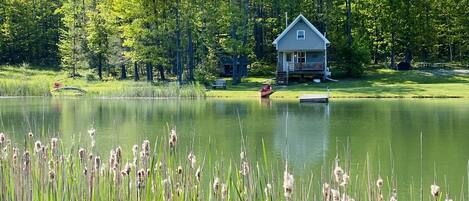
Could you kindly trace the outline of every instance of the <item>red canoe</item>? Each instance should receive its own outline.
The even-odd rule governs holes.
[[[269,98],[269,96],[273,93],[275,92],[272,89],[271,85],[268,84],[264,84],[260,91],[261,93],[261,98]]]

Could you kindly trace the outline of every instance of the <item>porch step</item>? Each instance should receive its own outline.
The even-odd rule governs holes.
[[[277,84],[289,84],[287,83],[288,81],[288,80],[286,72],[277,72],[277,75],[276,80]]]

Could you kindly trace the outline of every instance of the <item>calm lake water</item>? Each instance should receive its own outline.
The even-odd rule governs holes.
[[[188,145],[194,139],[195,150],[199,156],[211,151],[211,155],[239,158],[241,130],[246,138],[250,160],[261,160],[263,139],[270,159],[279,165],[287,155],[294,174],[299,176],[311,173],[319,174],[322,165],[330,169],[332,162],[338,150],[342,158],[348,143],[354,173],[364,175],[367,153],[372,164],[372,175],[376,176],[379,171],[384,178],[391,176],[391,161],[394,161],[394,166],[401,195],[409,193],[412,182],[417,194],[420,181],[420,134],[423,133],[423,171],[425,198],[427,197],[436,170],[438,184],[443,187],[445,174],[452,193],[459,196],[463,180],[467,181],[466,167],[469,159],[469,100],[448,99],[403,100],[363,99],[334,100],[328,104],[300,104],[295,101],[277,101],[243,100],[239,101],[213,100],[169,100],[123,99],[51,98],[1,98],[0,103],[0,129],[14,138],[16,142],[22,142],[30,129],[37,135],[59,136],[66,145],[79,141],[89,142],[87,130],[94,126],[97,131],[97,146],[104,155],[114,146],[120,145],[129,153],[133,144],[140,144],[145,139],[150,139],[153,143],[157,137],[167,137],[167,126],[177,126],[180,144]]]

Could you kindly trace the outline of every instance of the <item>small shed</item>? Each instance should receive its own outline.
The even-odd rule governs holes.
[[[327,63],[327,48],[330,43],[328,39],[311,23],[301,14],[273,41],[277,51],[277,83],[284,84],[288,84],[289,77],[296,76],[303,76],[307,75],[320,77],[326,79],[331,76]]]
[[[223,55],[222,55],[219,60],[219,68],[220,76],[225,77],[229,77],[233,75],[233,59],[231,56]],[[247,76],[247,71],[248,61],[249,60],[240,58],[237,63],[238,66],[239,64],[239,72],[241,77],[243,77]]]

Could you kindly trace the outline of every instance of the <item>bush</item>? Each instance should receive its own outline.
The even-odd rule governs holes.
[[[195,79],[201,83],[201,84],[208,85],[212,83],[217,79],[218,71],[218,62],[217,58],[213,52],[209,50],[209,52],[205,59],[201,63],[196,66],[194,73]]]
[[[269,64],[262,62],[255,62],[251,64],[249,68],[249,75],[258,76],[270,76],[275,75],[276,69],[276,68],[275,64]]]
[[[345,72],[346,76],[353,77],[358,77],[362,76],[365,70],[366,64],[368,64],[370,60],[370,54],[368,48],[364,45],[359,42],[354,41],[351,47],[345,43],[339,44],[339,47],[337,47],[337,67],[344,72]]]

